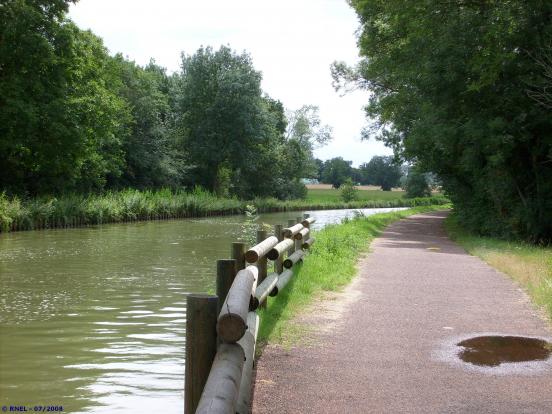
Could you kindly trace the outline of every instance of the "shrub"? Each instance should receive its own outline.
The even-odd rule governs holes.
[[[358,191],[357,189],[354,185],[351,178],[349,178],[345,180],[345,181],[341,186],[341,197],[344,202],[349,202],[353,201],[358,200]]]

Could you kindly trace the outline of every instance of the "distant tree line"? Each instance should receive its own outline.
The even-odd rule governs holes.
[[[353,184],[380,186],[383,191],[391,191],[392,188],[401,187],[407,188],[409,181],[416,177],[418,184],[416,191],[411,190],[411,197],[422,197],[431,193],[430,187],[438,184],[435,178],[431,174],[419,172],[416,168],[412,168],[406,165],[402,165],[394,160],[393,156],[386,156],[376,155],[368,162],[362,164],[357,168],[352,166],[352,161],[346,161],[342,157],[338,157],[325,161],[317,159],[315,161],[318,168],[315,178],[322,183],[331,184],[334,188],[338,188],[350,179]]]
[[[82,31],[65,16],[71,0],[6,0],[0,7],[0,192],[31,196],[46,194],[101,192],[106,189],[176,187],[192,188],[197,185],[220,195],[237,197],[272,196],[283,199],[305,196],[306,189],[299,179],[312,175],[316,169],[312,149],[331,140],[331,128],[321,123],[316,106],[307,105],[294,111],[285,110],[282,103],[266,95],[261,88],[261,73],[255,70],[249,54],[233,52],[228,46],[215,50],[204,46],[192,55],[182,54],[181,70],[171,74],[154,62],[142,67],[120,55],[110,56],[101,39],[89,31]]]
[[[332,69],[336,89],[364,88],[371,91],[366,115],[379,121],[369,133],[375,134],[395,151],[395,155],[418,165],[424,170],[437,173],[464,226],[481,234],[522,238],[533,242],[548,243],[552,241],[552,93],[552,47],[552,2],[543,0],[477,1],[457,1],[348,0],[361,21],[358,43],[363,60],[355,68],[336,61]]]

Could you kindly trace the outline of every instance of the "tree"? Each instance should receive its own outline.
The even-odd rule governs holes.
[[[178,152],[171,132],[172,110],[170,103],[170,82],[165,69],[155,64],[153,60],[143,68],[126,59],[119,53],[112,59],[111,64],[119,77],[118,95],[126,101],[130,109],[132,119],[129,123],[130,133],[123,143],[125,162],[123,173],[117,184],[121,186],[130,186],[140,188],[167,186],[177,186],[181,181],[186,171],[183,159],[183,155]]]
[[[337,157],[331,159],[324,162],[322,174],[322,181],[325,183],[332,184],[333,188],[338,188],[344,183],[347,178],[351,178],[352,162],[350,161],[346,161],[341,157]]]
[[[0,163],[2,167],[0,186],[14,193],[28,193],[32,194],[102,188],[111,177],[120,174],[122,163],[120,140],[124,138],[128,113],[126,105],[113,91],[115,79],[106,64],[108,55],[100,39],[89,32],[80,31],[76,26],[64,19],[70,1],[53,1],[7,1],[0,8],[0,129]]]
[[[182,54],[182,70],[178,104],[182,148],[189,155],[189,161],[193,163],[193,182],[213,191],[220,190],[220,178],[230,172],[237,181],[247,180],[243,173],[245,166],[250,170],[259,167],[257,149],[259,145],[271,139],[271,126],[266,124],[272,119],[263,100],[261,88],[261,74],[254,69],[249,55],[245,53],[237,54],[228,47],[222,46],[218,51],[202,47],[192,56]]]
[[[425,175],[416,169],[412,169],[408,175],[406,179],[405,187],[406,193],[406,198],[427,197],[431,196],[431,190]]]
[[[343,201],[345,202],[349,202],[354,201],[358,199],[358,189],[355,187],[351,178],[347,178],[343,183],[340,188],[341,188],[341,192],[340,195]]]
[[[374,156],[369,162],[361,165],[360,170],[365,184],[381,186],[383,191],[389,191],[394,187],[398,187],[399,185],[402,174],[401,167],[395,163],[392,156]]]
[[[491,2],[460,1],[456,2],[429,1],[417,2],[362,0],[350,0],[362,23],[358,42],[363,60],[355,69],[337,62],[332,68],[336,86],[350,85],[371,90],[371,96],[367,108],[367,116],[378,121],[376,125],[378,137],[394,150],[397,156],[420,165],[423,170],[437,172],[464,226],[479,233],[507,237],[519,237],[536,242],[550,242],[552,238],[552,130],[549,108],[535,101],[528,91],[532,85],[543,85],[543,70],[535,60],[552,31],[552,3],[538,0]]]
[[[318,107],[313,105],[305,105],[298,109],[286,111],[287,125],[285,134],[285,138],[288,156],[293,160],[293,166],[288,165],[288,169],[294,170],[291,175],[301,178],[315,178],[318,174],[318,166],[313,156],[313,150],[325,145],[333,139],[331,126],[323,125],[320,119]]]

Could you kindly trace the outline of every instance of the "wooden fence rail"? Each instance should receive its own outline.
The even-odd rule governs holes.
[[[267,236],[266,231],[257,231],[257,245],[247,249],[244,243],[232,243],[232,259],[217,260],[216,295],[188,295],[186,339],[185,413],[218,414],[244,414],[250,412],[250,406],[252,374],[259,323],[259,317],[256,310],[265,305],[269,296],[277,296],[294,276],[293,267],[304,258],[305,252],[314,242],[309,229],[314,220],[307,214],[290,221],[285,229],[282,225],[275,225],[274,235]],[[268,258],[274,262],[274,272],[268,274]]]

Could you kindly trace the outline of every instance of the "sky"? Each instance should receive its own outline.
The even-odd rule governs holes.
[[[171,72],[179,69],[181,51],[191,56],[201,45],[216,48],[226,45],[239,52],[246,51],[251,55],[254,66],[263,73],[262,89],[270,96],[281,101],[287,109],[296,109],[306,104],[319,105],[321,121],[333,127],[334,139],[329,145],[315,150],[315,156],[324,160],[339,156],[352,161],[354,166],[369,161],[372,156],[392,153],[382,143],[373,139],[360,141],[361,128],[367,123],[363,109],[368,100],[368,91],[356,91],[341,97],[331,86],[330,64],[338,59],[353,65],[359,60],[355,34],[359,24],[354,12],[344,0],[282,0],[278,1],[256,0],[81,0],[70,8],[69,16],[81,29],[89,29],[102,38],[110,53],[121,53],[142,66],[152,58]]]

